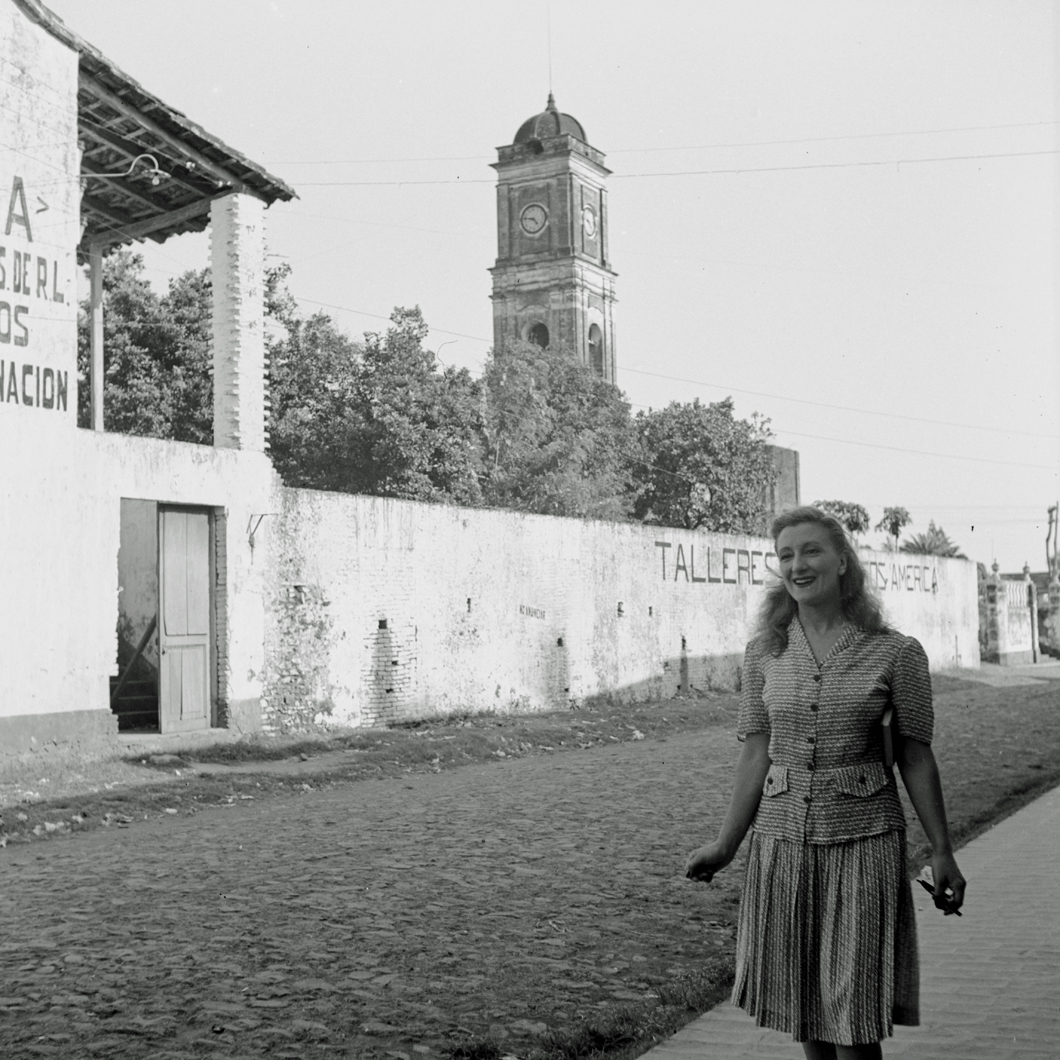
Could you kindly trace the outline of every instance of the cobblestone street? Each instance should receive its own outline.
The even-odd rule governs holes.
[[[444,773],[346,785],[286,798],[241,798],[234,805],[0,851],[0,909],[6,933],[0,949],[0,1008],[5,1060],[34,1056],[175,1057],[431,1056],[453,1041],[489,1035],[515,1054],[550,1027],[560,1029],[604,1005],[650,997],[653,984],[702,968],[706,958],[731,952],[740,865],[709,889],[691,886],[681,875],[686,852],[709,833],[723,808],[738,746],[729,731],[715,731],[471,767]],[[703,770],[722,770],[725,783],[702,784]]]

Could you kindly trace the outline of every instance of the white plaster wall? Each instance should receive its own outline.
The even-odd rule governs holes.
[[[859,554],[869,576],[869,582],[883,603],[887,620],[901,631],[918,638],[924,646],[933,669],[979,668],[979,616],[976,566],[972,561],[863,550]]]
[[[632,699],[674,695],[681,688],[733,688],[774,558],[769,540],[458,508],[283,489],[270,528],[270,581],[266,603],[266,722],[277,729],[326,719],[358,725],[470,710],[538,710],[601,695]],[[893,623],[923,641],[933,668],[978,665],[975,567],[970,562],[932,559],[925,564],[895,563],[885,554],[863,554]]]
[[[683,688],[733,687],[771,564],[771,544],[765,540],[282,489],[265,455],[75,430],[33,436],[19,421],[0,419],[0,534],[5,560],[0,566],[0,716],[109,709],[108,677],[116,673],[121,499],[204,506],[224,511],[226,628],[222,700],[255,707],[264,693],[268,724],[289,727],[326,719],[361,724],[472,710],[538,710],[601,695],[632,699],[672,695]],[[978,665],[976,577],[971,562],[861,553],[894,624],[922,640],[934,668]]]
[[[37,433],[73,427],[76,421],[76,246],[80,233],[80,198],[76,100],[78,60],[75,53],[29,19],[9,0],[0,1],[0,420],[21,423],[25,431]],[[66,401],[60,400],[60,382],[65,387]]]
[[[249,546],[247,530],[252,514],[269,511],[277,481],[267,458],[261,454],[76,430],[33,436],[21,422],[0,417],[0,452],[4,456],[0,482],[0,538],[7,561],[0,565],[0,669],[0,716],[99,709],[109,712],[108,677],[116,673],[121,497],[131,497],[163,503],[210,506],[227,511],[227,670],[220,677],[223,698],[229,702],[258,700],[263,668],[262,555]]]

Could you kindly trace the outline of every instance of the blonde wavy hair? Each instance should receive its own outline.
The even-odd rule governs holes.
[[[774,520],[770,532],[775,546],[781,532],[788,528],[809,523],[821,526],[826,532],[833,548],[847,559],[846,571],[840,576],[840,599],[843,617],[859,629],[869,633],[886,632],[890,628],[884,619],[880,602],[870,588],[856,549],[841,523],[834,517],[815,507],[805,506],[784,512]],[[788,645],[788,627],[798,611],[798,607],[782,580],[768,588],[759,613],[756,636],[774,656],[781,654]]]

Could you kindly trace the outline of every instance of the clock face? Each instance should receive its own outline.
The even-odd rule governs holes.
[[[545,227],[548,217],[547,212],[543,206],[535,203],[527,206],[522,212],[520,219],[520,225],[527,234],[534,235],[538,233]]]
[[[597,221],[596,214],[590,206],[584,206],[582,213],[582,221],[585,234],[590,238],[595,237],[597,230]]]

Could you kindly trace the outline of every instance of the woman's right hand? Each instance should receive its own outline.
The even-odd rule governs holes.
[[[721,870],[731,862],[733,855],[727,852],[719,841],[715,841],[696,850],[690,855],[686,863],[686,877],[695,881],[710,882],[716,872]]]

